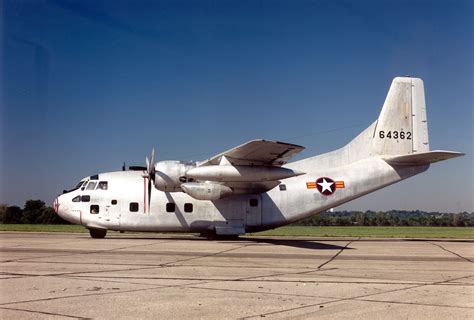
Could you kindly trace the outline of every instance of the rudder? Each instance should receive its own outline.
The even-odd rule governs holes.
[[[373,132],[372,150],[374,154],[383,155],[399,155],[416,153],[429,151],[429,142],[426,111],[423,81],[418,78],[398,77],[393,80]]]

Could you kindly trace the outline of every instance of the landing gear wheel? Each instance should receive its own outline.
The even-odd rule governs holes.
[[[90,236],[93,238],[105,238],[106,234],[107,234],[107,230],[105,229],[91,229],[93,228],[89,229]]]
[[[202,232],[200,233],[200,237],[207,238],[209,240],[211,240],[216,239],[216,235],[215,231],[205,231],[207,232]]]
[[[209,240],[235,240],[239,239],[239,235],[220,235],[216,234],[215,230],[211,231],[203,232],[200,233],[200,237],[204,237],[208,239]]]

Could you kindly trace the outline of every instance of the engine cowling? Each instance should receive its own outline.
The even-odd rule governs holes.
[[[188,182],[181,185],[182,190],[192,197],[199,200],[217,200],[233,194],[233,190],[229,187],[218,183],[208,182]]]
[[[191,169],[196,167],[196,162],[191,162],[175,161],[169,160],[171,161],[161,161],[155,164],[155,175],[154,184],[157,189],[161,191],[168,192],[177,192],[182,191],[181,185],[189,180],[186,179],[186,172]]]

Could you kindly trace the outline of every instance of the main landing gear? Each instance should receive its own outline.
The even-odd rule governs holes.
[[[226,235],[216,234],[215,230],[211,230],[213,231],[208,231],[202,232],[200,233],[200,237],[206,238],[209,240],[237,240],[239,239],[239,235]]]
[[[89,231],[91,237],[94,238],[105,238],[106,234],[107,234],[107,230],[105,229],[96,229],[90,228]]]

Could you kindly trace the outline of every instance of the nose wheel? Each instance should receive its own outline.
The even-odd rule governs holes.
[[[105,229],[96,229],[90,228],[89,231],[91,237],[94,238],[105,238],[106,234],[107,234],[107,230]]]

